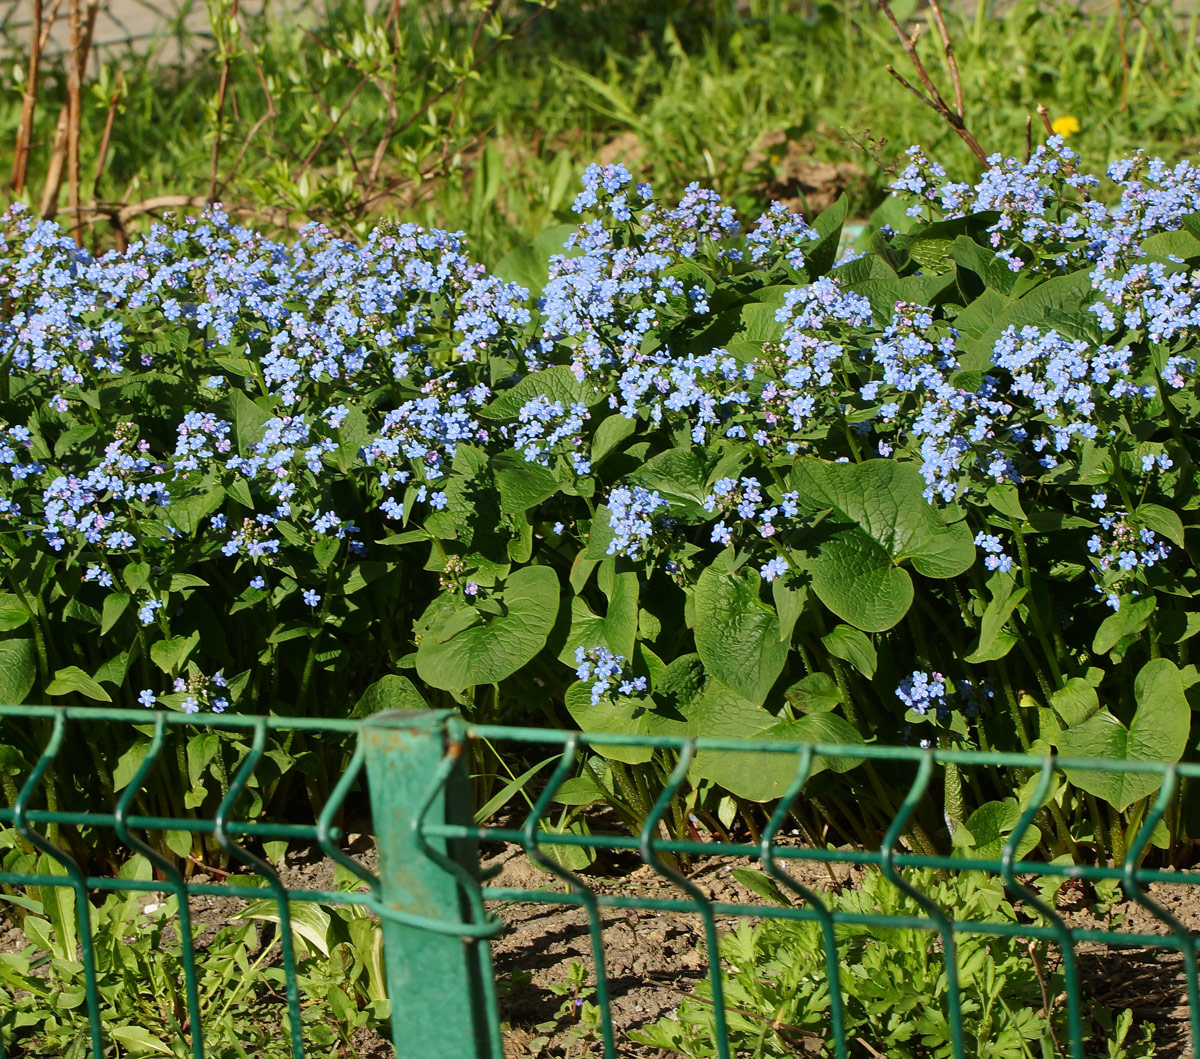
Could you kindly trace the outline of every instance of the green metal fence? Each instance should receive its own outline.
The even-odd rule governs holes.
[[[794,919],[818,924],[831,996],[826,1054],[852,1055],[845,1031],[837,925],[929,930],[940,938],[953,1057],[968,1055],[955,939],[968,933],[1045,941],[1060,948],[1066,996],[1065,1053],[1079,1059],[1089,1053],[1077,948],[1086,943],[1166,949],[1178,953],[1185,973],[1193,1055],[1200,1044],[1200,991],[1196,972],[1200,939],[1147,892],[1151,882],[1200,887],[1200,872],[1139,868],[1151,836],[1182,783],[1200,778],[1200,765],[1071,760],[910,748],[825,746],[774,742],[577,734],[535,729],[471,726],[443,712],[380,714],[359,723],[150,713],[103,708],[0,707],[0,717],[48,727],[40,757],[0,814],[0,822],[61,865],[66,874],[0,870],[0,887],[70,887],[74,892],[92,1055],[109,1055],[93,953],[91,893],[138,890],[176,894],[189,1030],[185,1043],[194,1059],[206,1056],[188,899],[201,896],[263,898],[263,886],[190,881],[141,835],[173,829],[212,835],[233,862],[260,876],[277,907],[290,1049],[296,1059],[305,1054],[291,919],[294,901],[362,905],[381,918],[396,1051],[403,1058],[502,1059],[504,1053],[489,941],[505,928],[488,904],[520,902],[576,905],[587,914],[604,1059],[622,1054],[613,1026],[602,929],[605,908],[700,915],[707,955],[718,953],[718,916]],[[1083,865],[1022,859],[1016,854],[1058,772],[1068,767],[1160,777],[1160,791],[1120,865]],[[1011,768],[1037,780],[1037,789],[994,860],[902,852],[902,836],[940,766]],[[878,850],[832,850],[780,843],[782,829],[804,793],[816,756],[897,762],[912,769],[910,786]],[[664,838],[660,824],[683,791],[696,754],[707,750],[788,756],[796,762],[793,777],[756,843],[714,842]],[[670,756],[670,773],[639,835],[547,833],[544,823],[555,794],[576,768],[580,751],[588,746],[652,748]],[[291,730],[358,735],[353,757],[313,825],[239,820],[238,808],[262,759],[270,733]],[[249,750],[211,819],[147,816],[134,811],[174,728],[195,725],[241,730],[249,737]],[[86,738],[89,725],[137,724],[152,737],[149,751],[112,806],[82,813],[37,808],[43,781],[69,739]],[[552,747],[558,762],[519,828],[475,825],[467,763],[471,741]],[[1165,929],[1161,934],[1072,926],[1030,886],[1038,876],[1115,882]],[[837,912],[787,871],[788,864],[802,861],[873,867],[921,907],[924,916]],[[1036,922],[987,922],[953,917],[905,877],[906,869],[993,874],[1038,917]],[[754,859],[780,886],[804,901],[799,906],[716,903],[677,867],[678,857]],[[634,853],[679,892],[677,898],[602,893],[546,852],[572,846]],[[45,837],[48,825],[109,830],[126,847],[147,857],[161,874],[155,881],[88,875],[68,850]],[[363,881],[360,892],[288,889],[273,866],[246,845],[278,839],[311,844]],[[512,843],[564,885],[561,890],[489,886],[479,870],[479,843]],[[342,849],[344,837],[333,821],[364,775],[371,798],[379,871],[369,872]],[[719,960],[707,960],[718,1057],[730,1057]]]

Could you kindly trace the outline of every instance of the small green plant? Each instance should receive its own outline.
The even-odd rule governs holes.
[[[192,1053],[185,995],[183,958],[178,939],[178,899],[172,895],[159,903],[138,892],[112,893],[92,915],[92,932],[104,1037],[129,1057],[160,1055],[187,1059]],[[23,914],[22,929],[29,943],[19,951],[0,953],[0,1028],[8,1056],[83,1059],[89,1050],[84,968],[79,959],[72,892],[57,887],[4,898]],[[391,1009],[386,995],[380,926],[359,907],[294,902],[291,907],[307,1055],[357,1057],[355,1040],[362,1030],[377,1031],[386,1025]],[[197,931],[195,957],[206,1054],[223,1059],[288,1059],[292,1054],[290,1042],[280,1031],[281,999],[286,987],[284,968],[279,964],[278,913],[272,898],[252,901],[209,937]],[[136,856],[121,871],[124,878],[149,880],[149,863]],[[238,885],[253,884],[253,877],[238,876]]]
[[[568,1036],[581,1042],[584,1046],[583,1054],[587,1054],[586,1045],[598,1039],[601,1031],[601,1012],[599,1006],[587,999],[594,994],[594,988],[586,986],[588,972],[583,963],[573,959],[568,966],[564,980],[548,985],[549,992],[563,999],[553,1018],[538,1024],[535,1028],[537,1035],[530,1040],[526,1046],[530,1055],[539,1055],[556,1033],[566,1027],[565,1031]],[[518,988],[528,985],[530,979],[527,973],[513,972],[511,985]]]
[[[830,1033],[830,993],[818,923],[773,919],[756,924],[744,922],[721,939],[722,981],[732,1052],[757,1059],[782,1059],[800,1054],[833,1055]],[[951,1036],[944,1004],[948,988],[939,935],[933,930],[840,924],[836,927],[847,1040],[852,1055],[900,1059],[949,1055]],[[1053,999],[1062,993],[1063,981],[1042,946],[1022,939],[965,933],[957,935],[959,977],[968,1056],[1027,1057],[1065,1054],[1061,1014]],[[981,922],[1015,922],[1018,916],[998,880],[974,872],[943,879],[931,871],[912,872],[910,881],[955,917]],[[698,1059],[717,1055],[711,986],[702,982],[674,1014],[631,1036],[639,1042]],[[875,916],[924,916],[920,906],[877,873],[869,873],[859,889],[826,896],[826,905],[836,912]],[[1114,1020],[1105,1012],[1090,1011],[1091,1030],[1106,1040],[1106,1056],[1135,1059],[1156,1054],[1149,1026],[1135,1032],[1128,1010]]]

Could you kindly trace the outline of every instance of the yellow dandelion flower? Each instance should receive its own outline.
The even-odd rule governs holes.
[[[1081,127],[1079,120],[1073,116],[1063,116],[1056,119],[1052,122],[1051,127],[1055,133],[1064,137],[1068,138],[1079,131]]]

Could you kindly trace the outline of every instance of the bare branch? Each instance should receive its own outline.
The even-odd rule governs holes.
[[[193,208],[200,209],[213,205],[206,196],[164,195],[129,204],[115,203],[97,203],[85,208],[96,218],[107,218],[124,229],[129,222],[142,215]],[[286,209],[235,204],[223,206],[223,211],[231,216],[243,216],[260,220],[279,228],[295,228],[299,226]]]
[[[922,102],[939,114],[944,113],[941,107],[934,101],[930,99],[908,81],[889,63],[885,68],[888,73],[900,84]]]
[[[930,8],[933,13],[943,47],[954,89],[956,105],[956,111],[960,119],[964,118],[965,114],[963,93],[959,71],[956,59],[938,0],[929,0]]]
[[[56,214],[64,171],[68,167],[69,145],[70,105],[70,99],[60,112],[56,127],[56,131],[40,206],[40,213],[47,220]],[[80,79],[85,71],[90,49],[100,0],[88,0],[87,14],[78,41],[78,54],[72,46],[72,53],[68,58],[68,71],[69,77],[76,68],[74,60],[78,58],[78,68]],[[46,25],[43,30],[42,42],[44,46],[50,26]],[[58,6],[56,2],[51,16],[56,16]]]
[[[215,119],[215,131],[210,163],[210,178],[209,201],[214,201],[216,197],[222,138],[222,125],[232,63],[232,43],[218,36],[223,51],[221,72],[218,89]],[[231,0],[230,12],[236,22],[238,12],[239,0]]]
[[[904,49],[915,69],[930,98],[935,101],[934,107],[949,114],[949,109],[929,76],[923,63],[915,49],[915,36],[911,38],[905,35],[902,28],[890,9],[889,0],[878,0],[879,7],[893,27]]]
[[[110,103],[98,153],[93,182],[93,189],[99,184],[106,159],[107,151],[115,118],[116,110],[124,88],[124,75],[123,70],[118,70],[116,89]]]
[[[22,101],[22,108],[14,144],[14,160],[11,187],[17,195],[23,190],[27,172],[28,154],[32,138],[33,119],[36,102],[40,60],[43,17],[43,0],[33,0],[33,14],[30,55],[27,73],[26,86]]]
[[[951,110],[933,83],[915,47],[916,34],[911,38],[907,37],[899,23],[890,9],[889,0],[876,0],[879,7],[893,27],[926,90],[923,94],[889,65],[885,68],[899,83],[936,112],[946,121],[982,164],[987,165],[987,155],[966,127],[961,86],[957,65],[941,13],[936,0],[931,1],[951,72],[955,90],[957,110]]]
[[[1038,114],[1042,121],[1048,135],[1055,135],[1053,127],[1048,116],[1048,111],[1046,107],[1039,103],[1036,109]]]

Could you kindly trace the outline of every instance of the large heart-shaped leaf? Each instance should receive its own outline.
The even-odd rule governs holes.
[[[698,655],[686,655],[674,660],[655,681],[652,702],[624,700],[591,705],[586,683],[572,686],[565,699],[575,721],[588,731],[710,738],[757,739],[854,745],[863,743],[857,732],[840,716],[826,712],[792,720],[781,720],[706,673]],[[760,802],[780,797],[795,776],[799,755],[782,753],[705,750],[697,754],[691,773],[693,779],[710,779],[737,796]],[[596,747],[604,755],[628,762],[648,760],[650,751],[639,748]],[[813,773],[826,769],[845,771],[856,766],[861,759],[817,756],[813,764]]]
[[[830,534],[811,547],[804,564],[813,581],[813,589],[827,607],[845,621],[864,631],[877,632],[893,627],[903,616],[912,602],[913,588],[910,576],[900,565],[906,562],[923,575],[936,578],[950,578],[966,570],[974,559],[974,546],[969,529],[961,522],[946,525],[923,497],[924,481],[913,465],[887,460],[872,460],[856,465],[804,458],[793,467],[790,478],[804,508],[810,512],[828,511]]]
[[[790,720],[782,720],[759,707],[755,707],[718,681],[710,680],[703,694],[688,712],[688,734],[704,737],[850,745],[860,745],[863,739],[849,723],[836,714],[825,712],[811,714]],[[692,777],[711,780],[737,796],[756,801],[766,801],[781,797],[795,776],[799,760],[796,754],[761,751],[706,751],[698,752],[692,771]],[[862,759],[819,756],[812,763],[812,774],[828,769],[841,773],[857,766]]]
[[[367,687],[349,714],[350,718],[360,718],[367,717],[384,710],[420,710],[428,708],[428,704],[420,692],[407,677],[389,674]]]
[[[421,679],[438,689],[453,690],[502,680],[530,661],[544,645],[555,622],[559,604],[558,576],[548,567],[523,567],[508,577],[496,598],[502,602],[502,614],[482,614],[476,622],[439,641],[426,637],[416,652],[416,667]],[[472,605],[463,603],[464,611]]]
[[[588,381],[578,381],[570,366],[558,365],[526,376],[509,389],[503,390],[479,412],[481,416],[493,419],[506,419],[515,418],[527,402],[539,397],[549,402],[561,402],[565,409],[575,403],[580,402],[590,406],[599,402],[605,396],[600,388]]]
[[[762,704],[786,662],[789,644],[781,640],[779,620],[774,610],[759,599],[761,579],[752,569],[730,574],[710,565],[700,576],[695,591],[696,619],[695,637],[697,649],[708,673],[756,705]]]
[[[628,475],[628,480],[652,491],[656,491],[673,506],[698,519],[707,515],[702,505],[708,490],[705,485],[705,465],[703,460],[692,447],[682,447],[667,450],[653,457]]]
[[[1058,738],[1059,749],[1064,756],[1108,759],[1117,762],[1177,762],[1186,748],[1190,725],[1190,712],[1181,675],[1171,660],[1159,658],[1150,660],[1139,672],[1134,686],[1137,709],[1128,728],[1107,709],[1101,709],[1082,724],[1064,731]],[[1161,786],[1161,778],[1153,774],[1067,768],[1066,775],[1071,782],[1122,811],[1134,802],[1156,791]]]

